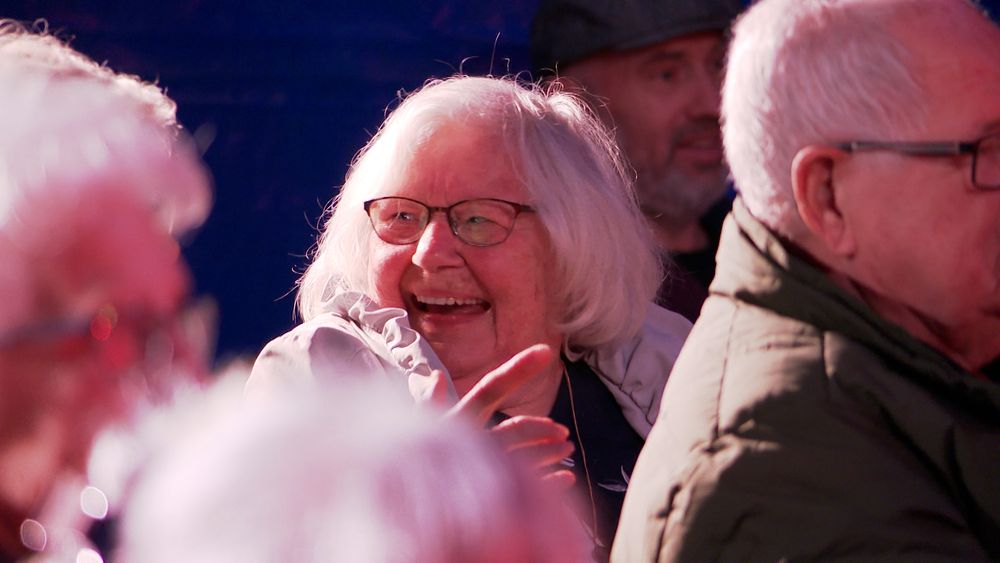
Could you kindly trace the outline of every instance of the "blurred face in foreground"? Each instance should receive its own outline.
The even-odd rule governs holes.
[[[71,207],[53,201],[47,212],[54,219],[48,224],[55,230],[33,229],[37,237],[30,241],[29,271],[25,295],[31,296],[31,317],[0,337],[0,498],[28,512],[41,501],[56,477],[64,470],[83,471],[95,433],[110,423],[120,419],[151,392],[164,389],[165,377],[200,376],[205,372],[202,360],[182,334],[179,315],[188,290],[188,276],[175,241],[161,228],[149,209],[117,194],[103,193]]]
[[[412,327],[425,337],[450,371],[459,394],[464,394],[479,378],[531,344],[546,343],[558,348],[563,337],[553,327],[548,270],[550,245],[538,215],[531,211],[512,212],[508,206],[499,217],[492,216],[497,211],[484,208],[459,218],[468,228],[495,228],[494,219],[510,232],[505,240],[488,246],[475,246],[457,238],[445,213],[433,212],[418,239],[408,244],[391,244],[373,233],[372,275],[375,299],[380,305],[406,308]],[[532,203],[503,147],[503,142],[493,131],[500,127],[475,119],[441,126],[416,149],[404,180],[372,197],[398,196],[412,199],[429,206],[448,207],[465,200],[492,198],[523,205]],[[408,210],[388,206],[380,212],[386,221],[412,218]]]

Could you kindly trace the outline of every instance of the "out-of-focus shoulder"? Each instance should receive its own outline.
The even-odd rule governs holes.
[[[381,363],[364,338],[362,333],[349,320],[328,312],[298,326],[268,343],[257,357],[246,386],[246,396],[271,395],[281,389],[321,380],[346,376],[351,377],[383,371]]]

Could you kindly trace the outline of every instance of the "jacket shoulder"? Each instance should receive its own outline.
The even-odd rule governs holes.
[[[340,377],[356,377],[384,371],[383,364],[371,347],[362,331],[348,320],[333,314],[324,314],[298,326],[268,343],[257,357],[246,385],[246,396],[268,395],[280,389],[309,382]]]
[[[877,408],[842,390],[831,365],[845,365],[828,357],[856,354],[838,338],[799,321],[735,300],[710,297],[668,383],[659,420],[650,435],[632,477],[615,546],[615,560],[772,560],[788,558],[899,558],[918,553],[930,560],[982,559],[986,558],[953,501],[912,451],[879,416]],[[832,353],[833,340],[841,347]]]
[[[602,348],[583,354],[586,361],[612,393],[630,424],[644,439],[648,434],[659,411],[664,386],[673,368],[678,355],[691,329],[691,323],[682,316],[652,303],[636,336],[621,344]]]

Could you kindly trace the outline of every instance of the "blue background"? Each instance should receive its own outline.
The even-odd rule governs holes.
[[[275,0],[168,0],[161,2],[67,2],[6,0],[0,15],[22,20],[47,19],[51,28],[73,38],[72,46],[115,69],[158,81],[178,103],[180,121],[201,140],[214,139],[204,156],[215,178],[216,203],[211,217],[184,250],[195,273],[198,292],[214,295],[220,306],[219,357],[224,360],[239,355],[255,356],[261,345],[296,324],[292,315],[294,280],[306,263],[304,256],[314,241],[321,210],[342,182],[350,159],[375,131],[400,91],[413,90],[431,76],[446,76],[458,72],[501,75],[529,70],[528,29],[537,0],[360,0],[279,2]],[[997,14],[997,0],[984,3]]]

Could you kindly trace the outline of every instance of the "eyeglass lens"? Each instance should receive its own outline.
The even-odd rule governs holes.
[[[451,230],[461,240],[471,245],[486,246],[500,243],[507,239],[514,225],[518,210],[509,203],[498,200],[484,199],[476,199],[460,202],[446,209]],[[419,202],[403,198],[388,197],[372,201],[369,206],[369,214],[373,227],[380,238],[392,244],[409,244],[419,239],[430,220],[432,211],[429,207]]]

